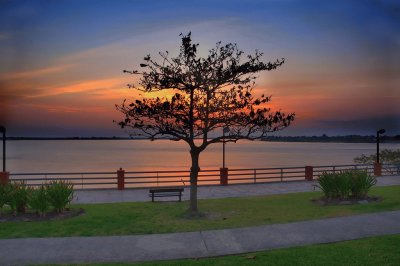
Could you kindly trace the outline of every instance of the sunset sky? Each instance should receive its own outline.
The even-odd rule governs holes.
[[[193,41],[200,44],[200,53],[204,53],[219,41],[237,43],[239,48],[247,54],[258,50],[264,52],[263,61],[272,61],[283,56],[287,60],[282,67],[275,71],[260,73],[257,82],[256,94],[272,95],[272,107],[296,113],[296,119],[291,128],[281,132],[280,135],[322,135],[373,134],[379,128],[386,128],[388,135],[400,134],[400,6],[398,1],[373,0],[313,1],[276,0],[224,1],[133,1],[0,1],[0,124],[5,125],[10,136],[62,137],[85,136],[128,136],[111,121],[122,118],[113,106],[138,95],[125,86],[134,81],[134,77],[123,73],[123,69],[137,69],[145,55],[150,54],[156,57],[158,52],[168,50],[172,55],[176,54],[180,43],[179,34],[191,31]]]

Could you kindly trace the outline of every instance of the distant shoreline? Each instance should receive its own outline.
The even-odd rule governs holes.
[[[260,140],[260,141],[275,142],[294,142],[329,143],[376,143],[376,137],[371,135],[370,136],[352,135],[348,135],[346,136],[295,136],[291,137],[285,136],[271,136]],[[39,141],[48,140],[150,140],[146,138],[135,138],[113,137],[7,137],[6,139],[9,141],[39,140]],[[395,136],[381,136],[381,143],[400,143],[400,134]],[[169,138],[160,138],[157,140],[169,140]]]

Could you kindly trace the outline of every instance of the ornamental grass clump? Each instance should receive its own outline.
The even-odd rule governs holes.
[[[324,194],[326,199],[332,199],[345,198],[350,190],[350,186],[348,181],[344,175],[340,175],[336,173],[326,173],[326,172],[322,174],[318,180],[318,184],[317,186],[322,190]]]
[[[55,210],[59,213],[63,212],[63,210],[65,210],[67,205],[72,201],[73,197],[73,186],[71,183],[60,180],[58,181],[56,180],[49,183],[46,188],[50,204],[53,206]]]
[[[28,205],[29,196],[31,192],[31,188],[28,187],[24,184],[26,183],[22,181],[20,182],[12,182],[8,184],[8,188],[5,189],[8,190],[7,202],[6,202],[10,207],[12,211],[13,214],[16,215],[20,213],[25,213],[27,205]]]
[[[355,170],[347,170],[333,173],[324,172],[318,180],[318,187],[322,190],[326,199],[338,199],[342,200],[347,199],[362,199],[366,197],[369,190],[377,181],[375,177],[368,175],[367,171]]]
[[[373,176],[368,175],[366,171],[353,171],[352,176],[352,185],[351,189],[352,195],[355,198],[365,198],[371,187],[375,185],[377,183],[377,179]]]
[[[42,185],[37,188],[32,188],[26,185],[23,181],[21,182],[15,181],[4,184],[0,184],[0,214],[2,214],[4,205],[9,207],[5,210],[11,210],[12,215],[17,216],[17,215],[26,213],[27,207],[31,210],[35,211],[39,216],[44,217],[51,207],[54,207],[54,210],[58,213],[63,212],[68,204],[72,201],[73,195],[73,185],[69,182],[55,180],[48,184]]]
[[[7,184],[0,183],[0,214],[1,216],[4,205],[8,205],[8,204],[10,197],[11,187]]]
[[[29,201],[29,205],[40,217],[45,216],[50,207],[50,203],[47,188],[47,187],[43,185],[38,188],[33,190],[32,189],[30,196]]]

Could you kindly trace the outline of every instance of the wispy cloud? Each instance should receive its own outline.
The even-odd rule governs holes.
[[[52,74],[58,73],[67,70],[73,66],[72,64],[67,64],[65,65],[60,65],[48,67],[46,68],[36,69],[28,71],[15,72],[1,73],[0,76],[0,81],[2,80],[25,79],[30,78],[43,77]]]
[[[104,113],[106,110],[106,108],[94,106],[86,107],[79,107],[67,105],[62,105],[47,103],[43,104],[39,103],[23,103],[19,106],[29,109],[33,109],[40,110],[50,113],[80,113],[84,112],[97,113]]]
[[[122,87],[124,83],[120,78],[107,78],[109,79],[89,80],[78,82],[64,86],[60,86],[54,85],[45,89],[42,93],[31,97],[34,98],[58,95],[83,92],[87,95],[89,92],[100,93],[105,90],[107,90],[114,88]]]

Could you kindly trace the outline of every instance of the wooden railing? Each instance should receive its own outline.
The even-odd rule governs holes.
[[[54,180],[64,180],[72,183],[75,189],[116,189],[152,187],[173,186],[188,186],[190,183],[190,171],[125,171],[121,169],[116,172],[76,172],[54,173],[10,173],[10,181],[23,181],[26,185],[33,186],[39,186]],[[256,183],[281,182],[317,179],[323,172],[334,172],[352,169],[366,170],[370,174],[374,174],[374,165],[326,165],[324,166],[290,167],[266,168],[227,169],[228,175],[227,184],[241,184]],[[198,181],[198,185],[219,185],[223,183],[221,180],[221,169],[213,169],[199,171]],[[400,166],[392,165],[382,165],[382,175],[400,175]],[[309,171],[311,168],[311,177]]]

